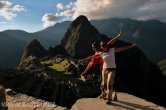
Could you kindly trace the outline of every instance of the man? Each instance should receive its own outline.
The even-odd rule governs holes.
[[[103,61],[101,57],[97,58],[95,58],[91,59],[90,63],[88,65],[85,70],[81,73],[81,78],[85,81],[84,77],[83,77],[90,69],[91,68],[97,64],[100,64],[100,69],[102,74]],[[96,42],[95,41],[92,45],[92,49],[96,52],[94,53],[97,54],[102,51],[100,47],[100,44]],[[122,33],[120,29],[120,31],[119,34],[108,42],[107,45],[110,47],[120,38]],[[106,95],[105,90],[107,89],[103,87],[105,86],[101,83],[101,88],[100,86],[101,91],[101,95],[97,98],[105,99]],[[115,91],[114,101],[115,99],[117,102],[117,92]]]

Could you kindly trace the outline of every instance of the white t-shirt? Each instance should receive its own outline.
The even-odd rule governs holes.
[[[115,48],[110,48],[109,52],[100,52],[99,54],[102,58],[104,63],[103,64],[103,69],[110,68],[116,68],[115,57]]]

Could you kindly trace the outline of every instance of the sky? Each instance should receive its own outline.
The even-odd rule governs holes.
[[[129,18],[139,20],[144,20],[155,19],[159,20],[163,22],[166,22],[166,0],[0,0],[0,31],[2,31],[10,29],[15,30],[15,29],[24,30],[28,32],[35,32],[44,29],[57,23],[60,22],[67,20],[71,21],[73,20],[80,15],[84,15],[88,17],[89,20],[95,20],[108,19],[114,17],[125,18]]]

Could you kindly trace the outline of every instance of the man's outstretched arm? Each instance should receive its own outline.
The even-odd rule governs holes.
[[[134,45],[124,46],[126,47],[115,48],[115,52],[119,52],[124,51],[128,49],[132,48],[136,46],[136,44],[132,44]]]
[[[120,38],[122,34],[121,29],[119,33],[119,34],[108,42],[107,45],[111,46],[112,45]]]

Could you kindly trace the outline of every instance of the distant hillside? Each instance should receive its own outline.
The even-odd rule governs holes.
[[[26,44],[26,42],[20,39],[16,38],[13,37],[9,35],[4,33],[0,33],[0,67],[12,67],[16,66],[16,65],[19,61],[21,57],[23,51]]]
[[[59,44],[61,39],[66,31],[68,26],[70,22],[66,21],[64,22],[55,24],[54,26],[50,27],[47,28],[41,31],[33,33],[28,33],[24,31],[20,30],[8,30],[1,32],[0,33],[0,67],[16,67],[19,63],[22,55],[26,47],[32,40],[37,39],[38,39],[45,48],[49,48],[50,46],[54,47],[58,44]]]
[[[63,21],[65,22],[54,24],[56,25],[47,28],[41,31],[33,33],[33,36],[36,36],[39,40],[43,46],[47,48],[51,46],[53,47],[58,44],[60,44],[60,42],[62,38],[67,30],[67,29],[71,22],[69,21]]]

